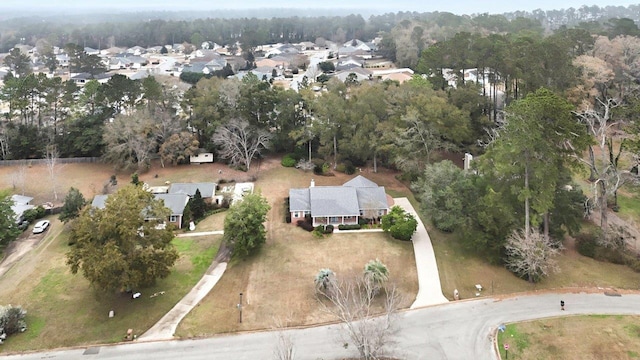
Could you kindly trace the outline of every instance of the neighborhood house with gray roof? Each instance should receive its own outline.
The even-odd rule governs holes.
[[[289,198],[290,211],[292,223],[304,219],[308,214],[312,219],[313,226],[324,225],[358,224],[359,218],[376,218],[387,214],[393,200],[387,196],[383,187],[360,175],[339,186],[315,186],[315,181],[311,180],[310,188],[289,189]]]

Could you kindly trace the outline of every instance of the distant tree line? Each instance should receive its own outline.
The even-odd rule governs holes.
[[[515,32],[526,29],[543,32],[557,29],[563,26],[588,28],[592,31],[607,32],[614,36],[626,33],[624,27],[635,20],[640,20],[640,5],[612,7],[586,6],[576,9],[524,12],[520,11],[501,15],[477,14],[471,16],[440,12],[402,12],[371,15],[366,19],[361,15],[296,16],[285,10],[266,19],[263,15],[226,17],[217,13],[203,19],[202,14],[186,14],[181,12],[121,14],[117,16],[94,14],[82,17],[82,21],[70,21],[68,17],[56,18],[47,17],[11,18],[0,22],[0,51],[6,52],[19,43],[34,45],[41,38],[53,45],[61,47],[69,43],[96,48],[141,46],[146,47],[187,42],[197,46],[204,41],[212,41],[222,45],[233,44],[238,41],[251,47],[265,43],[313,41],[321,39],[343,42],[356,38],[369,41],[380,34],[402,33],[404,29],[411,29],[409,35],[418,38],[422,37],[421,31],[413,32],[414,25],[418,25],[435,40],[443,40],[461,31],[498,33]],[[78,19],[79,15],[71,15],[71,19]],[[143,22],[140,18],[149,19]]]

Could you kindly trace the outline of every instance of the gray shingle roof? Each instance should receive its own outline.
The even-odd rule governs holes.
[[[361,175],[359,175],[354,178],[350,180],[343,184],[343,186],[350,187],[378,187],[378,185],[374,182],[368,179]]]
[[[363,187],[361,188],[356,188],[357,197],[360,209],[384,209],[388,208],[387,198],[385,192],[384,187]]]
[[[30,203],[33,199],[33,197],[26,196],[17,194],[15,194],[11,196],[12,201],[17,205],[26,205]]]
[[[347,187],[332,186],[330,187],[312,187],[309,189],[311,206],[311,213],[313,217],[322,216],[357,216],[360,214],[358,204],[356,189]]]
[[[93,199],[92,203],[92,207],[94,207],[100,209],[106,208],[105,207],[106,205],[106,201],[108,197],[108,195],[96,195]]]
[[[185,194],[155,194],[154,196],[156,200],[164,200],[164,206],[170,209],[172,215],[182,215],[185,207],[189,199],[189,196]],[[93,207],[101,209],[105,208],[106,202],[109,195],[96,195],[91,203]]]
[[[185,194],[191,197],[195,195],[196,192],[199,188],[202,198],[212,198],[215,193],[216,184],[212,182],[210,183],[172,183],[169,189],[169,194]]]
[[[171,210],[172,215],[182,215],[185,207],[189,199],[189,196],[185,194],[155,194],[155,199],[162,200],[164,201],[164,205]]]
[[[362,176],[358,176],[340,186],[314,186],[309,188],[299,189],[289,189],[289,196],[290,211],[310,211],[313,217],[340,216],[359,216],[361,210],[374,209],[388,209],[387,198],[384,187],[379,186],[370,180]]]
[[[311,210],[309,190],[307,187],[303,189],[289,189],[289,197],[290,211],[309,211]]]

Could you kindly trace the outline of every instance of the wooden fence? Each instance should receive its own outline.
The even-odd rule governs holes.
[[[21,159],[19,160],[0,160],[0,166],[12,166],[28,165],[46,164],[48,159]],[[56,161],[57,164],[82,163],[97,163],[103,160],[99,157],[76,157],[72,158],[57,158]]]

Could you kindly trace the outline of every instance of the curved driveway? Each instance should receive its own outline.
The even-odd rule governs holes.
[[[415,300],[411,306],[411,309],[433,305],[447,303],[448,301],[442,293],[440,278],[435,255],[431,241],[426,229],[421,219],[407,198],[394,198],[394,203],[402,208],[408,213],[412,214],[418,222],[416,230],[412,237],[419,285],[419,290]]]
[[[399,314],[398,329],[391,340],[388,353],[394,357],[404,359],[474,359],[483,360],[496,359],[492,336],[500,323],[577,314],[640,314],[640,294],[618,296],[607,296],[603,294],[583,294],[549,294],[517,296],[506,299],[483,298],[476,300],[453,302],[441,305],[406,311]],[[38,359],[143,359],[179,359],[183,360],[196,359],[272,359],[277,332],[257,332],[193,340],[137,343],[28,354],[7,357],[7,359],[33,360]],[[343,347],[338,324],[304,329],[288,330],[284,332],[290,337],[294,345],[295,359],[338,359],[356,356],[353,346]],[[566,311],[560,311],[559,302],[562,298],[566,303]]]

